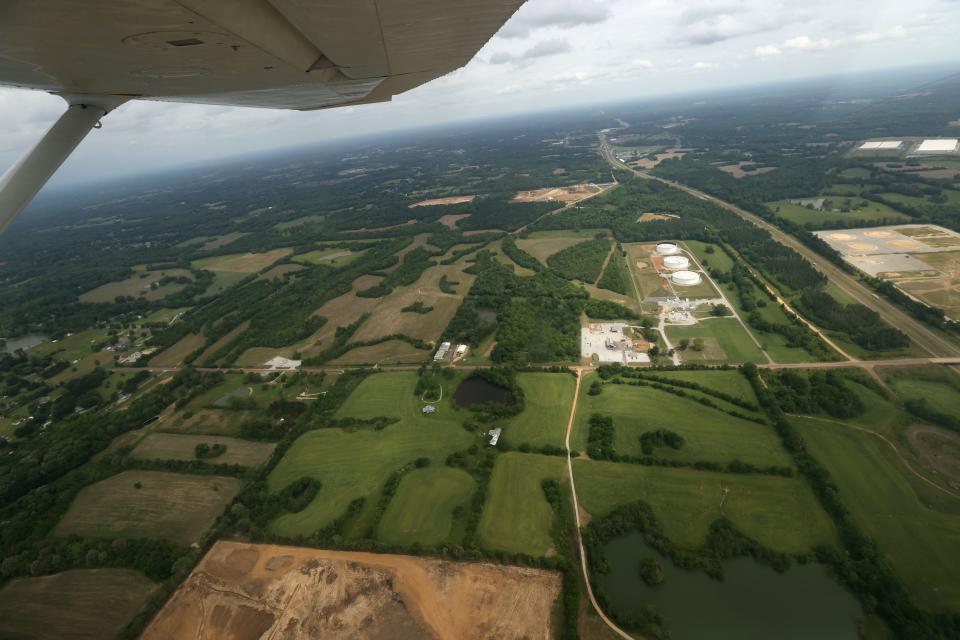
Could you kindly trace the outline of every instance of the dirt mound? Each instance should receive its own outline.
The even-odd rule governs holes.
[[[389,639],[423,639],[550,638],[553,605],[560,591],[559,575],[538,569],[471,563],[456,563],[417,557],[343,552],[227,542],[218,542],[145,631],[144,640],[193,640],[200,637],[216,640],[302,639],[313,638]]]

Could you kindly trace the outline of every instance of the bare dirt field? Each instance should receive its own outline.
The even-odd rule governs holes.
[[[454,229],[459,221],[470,217],[472,214],[449,214],[439,218],[438,222],[449,228]]]
[[[47,576],[12,580],[0,592],[0,638],[15,640],[97,640],[116,637],[144,605],[156,586],[149,579],[135,571],[123,569],[92,569],[88,570],[73,570]]]
[[[254,442],[230,437],[206,435],[187,435],[164,433],[153,433],[146,436],[130,454],[132,458],[148,460],[196,460],[195,447],[203,442],[211,445],[218,444],[226,446],[226,451],[218,457],[205,459],[205,461],[214,464],[235,464],[245,466],[256,466],[264,463],[270,456],[276,445],[272,443]]]
[[[196,542],[222,512],[224,508],[240,490],[242,482],[235,478],[149,471],[125,471],[86,487],[80,491],[54,530],[55,535],[62,536],[76,535],[89,537],[128,538],[148,537],[169,539],[185,544]]]
[[[551,639],[551,613],[560,590],[559,574],[537,569],[474,563],[457,563],[416,557],[330,551],[218,541],[146,630],[142,640],[230,640],[339,638],[398,640]]]
[[[681,216],[673,214],[664,214],[649,212],[645,212],[639,216],[636,223],[645,223],[649,222],[667,220],[678,218]]]
[[[684,157],[686,154],[686,150],[678,149],[670,149],[662,153],[657,154],[654,158],[644,158],[628,163],[632,167],[643,169],[653,169],[665,160]]]
[[[238,434],[240,426],[243,422],[255,417],[255,412],[217,409],[202,409],[195,412],[188,418],[184,418],[182,413],[178,413],[171,417],[162,416],[158,424],[159,430],[188,434],[211,435],[231,435]]]
[[[519,192],[514,196],[513,201],[520,202],[533,202],[556,201],[568,203],[577,202],[598,193],[603,190],[604,185],[588,184],[581,184],[566,187],[550,188],[546,188],[529,191],[523,191]]]
[[[477,195],[467,195],[463,196],[455,196],[423,200],[409,205],[409,208],[432,206],[461,204],[471,202],[476,199]]]

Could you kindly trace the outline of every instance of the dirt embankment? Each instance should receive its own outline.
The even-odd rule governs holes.
[[[142,635],[144,640],[239,640],[337,638],[399,640],[429,638],[441,640],[552,638],[551,613],[561,587],[559,574],[536,569],[473,563],[457,563],[417,557],[343,552],[219,541]]]

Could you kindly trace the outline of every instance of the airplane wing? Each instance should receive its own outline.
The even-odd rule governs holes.
[[[71,108],[32,152],[0,179],[0,231],[35,194],[92,127],[113,108],[127,100],[141,99],[285,109],[307,110],[388,101],[394,96],[444,75],[466,64],[525,0],[1,0],[0,5],[0,85],[42,90],[63,96]]]

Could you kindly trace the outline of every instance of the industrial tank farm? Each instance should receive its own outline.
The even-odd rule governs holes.
[[[686,257],[678,255],[672,255],[664,258],[663,260],[663,264],[666,269],[673,271],[677,271],[688,270],[690,265],[690,260]]]
[[[677,271],[671,275],[671,282],[676,286],[694,286],[701,283],[702,279],[700,273],[684,270],[682,271]]]

